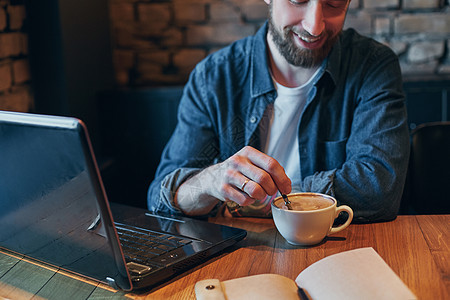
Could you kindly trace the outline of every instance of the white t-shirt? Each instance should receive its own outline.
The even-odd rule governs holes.
[[[274,104],[273,114],[270,119],[267,142],[266,142],[265,153],[274,158],[283,166],[288,177],[291,179],[293,191],[300,187],[300,166],[298,142],[298,128],[300,117],[306,102],[307,96],[313,85],[314,79],[319,72],[320,67],[307,82],[301,86],[293,88],[286,87],[278,83],[274,80],[278,94]]]

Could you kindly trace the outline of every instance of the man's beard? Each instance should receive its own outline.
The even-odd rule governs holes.
[[[292,38],[293,33],[290,27],[284,29],[283,33],[279,32],[274,25],[271,12],[270,14],[269,21],[269,32],[271,33],[273,42],[277,47],[282,56],[292,65],[307,68],[318,67],[328,55],[339,36],[339,33],[333,36],[333,32],[327,30],[322,38],[328,38],[322,46],[322,47],[315,49],[310,49],[300,48],[295,43]],[[305,31],[297,33],[300,35],[309,38],[314,38],[308,32]]]

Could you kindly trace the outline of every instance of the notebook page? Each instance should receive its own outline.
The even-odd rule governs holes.
[[[301,272],[295,280],[298,286],[304,289],[312,299],[363,299],[367,300],[374,299],[418,299],[378,254],[372,247],[352,250],[329,256],[311,265]]]

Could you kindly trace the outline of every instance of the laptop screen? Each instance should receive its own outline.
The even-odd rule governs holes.
[[[245,230],[210,223],[188,218],[154,215],[145,210],[127,206],[110,205],[107,199],[85,127],[81,121],[73,118],[0,112],[0,247],[91,278],[125,290],[146,288],[201,262],[245,237]],[[118,225],[114,226],[112,212]],[[157,240],[149,241],[151,235]],[[145,240],[139,236],[144,232]]]
[[[0,190],[0,246],[13,251],[92,278],[101,281],[108,277],[114,277],[120,287],[130,287],[124,263],[120,267],[121,251],[115,251],[107,237],[115,233],[106,222],[101,222],[100,206],[105,204],[96,200],[103,197],[101,187],[92,185],[92,177],[97,176],[95,166],[88,164],[93,159],[84,157],[90,155],[88,141],[79,137],[85,133],[82,126],[77,120],[54,117],[47,117],[41,120],[39,116],[18,116],[13,114],[3,113],[0,117],[0,167],[1,171]],[[10,123],[8,119],[15,119]]]

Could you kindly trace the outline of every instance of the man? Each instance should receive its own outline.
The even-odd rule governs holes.
[[[409,143],[405,105],[398,59],[392,51],[377,42],[359,35],[352,29],[341,32],[350,0],[264,0],[269,6],[269,20],[255,35],[236,42],[206,58],[192,72],[180,102],[177,128],[165,149],[154,180],[149,189],[148,202],[150,210],[191,215],[210,215],[226,203],[225,215],[270,216],[270,202],[278,192],[286,194],[292,191],[308,191],[326,193],[335,196],[340,204],[346,204],[353,208],[355,222],[366,222],[390,220],[396,217],[405,179],[409,152]]]

